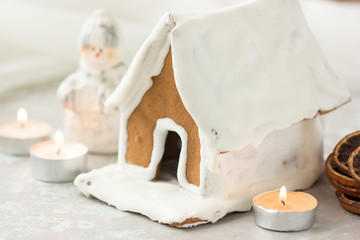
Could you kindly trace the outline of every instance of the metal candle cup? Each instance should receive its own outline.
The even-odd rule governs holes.
[[[316,215],[317,201],[314,197],[309,194],[301,192],[289,192],[285,201],[281,202],[279,199],[279,195],[280,191],[273,191],[260,194],[253,199],[253,207],[255,219],[255,223],[259,226],[266,229],[278,231],[299,231],[309,229],[314,224]]]
[[[21,155],[28,155],[30,147],[36,143],[46,140],[50,139],[51,128],[49,124],[42,122],[27,120],[27,112],[23,109],[19,109],[18,114],[18,121],[9,122],[4,124],[0,125],[0,151],[8,154]]]
[[[32,170],[33,177],[39,180],[49,182],[69,182],[74,180],[76,176],[83,172],[87,171],[87,156],[88,148],[83,144],[79,142],[71,141],[64,141],[60,149],[59,150],[59,145],[54,142],[56,141],[46,141],[44,142],[38,143],[31,147],[30,151],[30,155]]]

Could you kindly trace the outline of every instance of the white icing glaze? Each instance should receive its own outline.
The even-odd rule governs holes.
[[[322,171],[322,129],[319,117],[305,122],[301,120],[314,118],[319,110],[330,111],[349,100],[349,92],[338,80],[328,66],[304,19],[298,2],[291,0],[255,0],[245,2],[231,8],[194,14],[168,14],[163,17],[138,52],[121,84],[106,103],[107,108],[119,107],[122,112],[119,151],[119,164],[79,176],[75,183],[84,194],[94,196],[120,209],[138,212],[163,223],[181,222],[187,218],[196,217],[214,222],[229,212],[250,210],[252,197],[261,192],[277,188],[285,183],[290,190],[310,187]],[[140,167],[127,164],[125,159],[127,142],[127,120],[152,84],[151,77],[159,74],[171,45],[175,82],[185,106],[198,125],[201,145],[200,184],[198,188],[190,184],[182,184],[178,175],[181,188],[170,184],[147,182],[141,176]],[[163,148],[154,146],[153,160],[162,154]],[[162,142],[164,135],[154,133],[155,143]],[[168,121],[160,129],[170,129],[174,126]],[[150,193],[156,197],[143,201]],[[192,196],[188,190],[202,194]],[[86,186],[85,181],[92,181],[92,186]],[[196,204],[199,198],[203,205]]]
[[[165,119],[160,119],[158,120],[155,128],[153,138],[154,136],[154,143],[153,152],[151,157],[151,161],[149,169],[152,169],[152,176],[149,180],[153,179],[155,176],[157,168],[160,162],[164,152],[165,143],[168,131],[173,131],[177,133],[180,137],[182,144],[181,152],[180,153],[177,174],[177,178],[180,186],[184,187],[186,189],[190,190],[194,192],[198,189],[196,187],[188,182],[186,176],[187,149],[187,145],[188,137],[187,133],[184,128],[174,122],[172,119],[167,118]]]
[[[205,183],[208,187],[205,195],[229,198],[234,197],[240,198],[277,188],[285,184],[290,189],[304,189],[312,185],[314,182],[323,171],[323,147],[322,143],[323,133],[321,119],[317,118],[316,119],[304,121],[294,125],[287,129],[279,131],[275,131],[267,136],[257,148],[249,144],[240,151],[231,151],[225,154],[219,155],[219,168],[216,174],[205,169],[201,169],[208,175]]]
[[[152,77],[157,75],[160,73],[163,66],[165,57],[167,56],[170,45],[170,38],[169,33],[175,25],[169,13],[162,17],[157,25],[148,37],[135,56],[128,70],[121,83],[112,95],[111,95],[104,105],[108,108],[115,108],[120,107],[121,112],[132,112],[139,103],[146,92],[152,85]]]
[[[171,223],[184,221],[190,216],[197,216],[203,219],[216,220],[224,216],[229,208],[234,210],[241,200],[237,199],[229,200],[217,199],[213,198],[204,200],[202,197],[190,193],[182,188],[175,185],[163,182],[155,182],[149,181],[130,175],[126,172],[122,171],[119,165],[109,165],[99,170],[94,170],[87,174],[81,174],[75,180],[75,185],[79,188],[81,192],[87,196],[93,195],[109,204],[114,206],[120,210],[138,212],[147,216],[151,219],[163,223]],[[202,223],[191,224],[197,225]]]

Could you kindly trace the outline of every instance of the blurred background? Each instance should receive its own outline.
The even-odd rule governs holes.
[[[49,81],[60,80],[75,69],[78,63],[77,39],[82,24],[95,8],[103,8],[112,12],[120,21],[125,51],[125,59],[128,64],[137,50],[155,25],[161,16],[170,11],[192,11],[215,8],[221,6],[232,5],[239,1],[233,0],[220,1],[208,0],[199,0],[195,2],[188,0],[177,1],[173,0],[109,0],[97,1],[79,0],[75,1],[67,0],[0,0],[0,94],[17,87]]]
[[[94,9],[99,8],[107,9],[114,13],[120,20],[125,51],[125,59],[128,64],[137,50],[150,32],[158,20],[164,13],[172,11],[194,11],[210,9],[232,5],[245,0],[180,0],[104,0],[100,1],[88,0],[0,0],[0,94],[12,89],[26,85],[40,83],[46,81],[58,81],[62,79],[76,68],[78,63],[77,38],[82,24]],[[355,67],[360,68],[360,1],[310,0],[300,0],[309,24],[331,64],[337,73],[348,85],[352,85],[354,79],[360,77],[360,69],[356,73],[348,70]]]

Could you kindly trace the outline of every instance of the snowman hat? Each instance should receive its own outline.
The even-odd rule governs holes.
[[[98,45],[106,47],[115,49],[119,47],[120,33],[119,25],[117,20],[109,11],[102,9],[98,9],[93,12],[91,16],[84,24],[81,31],[80,36],[79,43],[81,49],[93,45]]]

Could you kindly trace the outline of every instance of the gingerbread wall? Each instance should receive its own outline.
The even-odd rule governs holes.
[[[158,76],[153,77],[153,85],[143,97],[141,102],[134,111],[129,118],[127,127],[128,137],[126,158],[128,163],[134,164],[145,167],[149,167],[153,146],[153,132],[155,128],[157,120],[161,118],[170,118],[185,129],[188,134],[187,155],[186,176],[189,183],[199,186],[200,182],[199,176],[200,158],[200,143],[198,133],[198,128],[194,121],[185,108],[177,90],[173,74],[171,49],[165,60],[164,66],[161,72]]]

